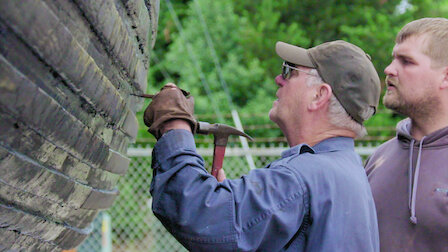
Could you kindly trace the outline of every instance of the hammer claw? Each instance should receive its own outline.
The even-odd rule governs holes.
[[[199,121],[198,124],[198,128],[196,132],[196,133],[201,134],[212,134],[216,137],[217,136],[225,136],[227,137],[231,135],[236,135],[245,137],[252,141],[254,139],[242,131],[239,130],[233,127],[223,124],[210,124],[206,122],[203,122]]]

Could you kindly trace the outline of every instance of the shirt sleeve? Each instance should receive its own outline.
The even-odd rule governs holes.
[[[165,134],[157,143],[153,152],[153,178],[150,191],[153,197],[152,208],[154,213],[161,221],[170,233],[189,250],[200,251],[233,251],[237,250],[250,251],[256,250],[277,251],[284,247],[296,234],[300,228],[305,214],[309,211],[308,192],[300,176],[286,167],[279,165],[272,166],[268,169],[256,169],[239,179],[231,180],[226,180],[220,183],[205,170],[203,160],[196,152],[193,136],[190,132],[183,130],[174,130]]]

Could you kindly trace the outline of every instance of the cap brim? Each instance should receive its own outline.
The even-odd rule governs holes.
[[[279,41],[276,44],[276,53],[285,61],[298,65],[312,68],[316,68],[316,67],[311,60],[309,55],[306,49],[292,45]]]

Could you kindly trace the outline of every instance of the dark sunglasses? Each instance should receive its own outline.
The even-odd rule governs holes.
[[[304,70],[299,69],[295,67],[294,66],[293,64],[288,62],[284,61],[282,65],[282,78],[286,80],[290,78],[292,70],[294,70],[305,73],[310,75],[317,76],[317,75]]]

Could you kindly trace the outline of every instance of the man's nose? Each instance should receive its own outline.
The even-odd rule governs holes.
[[[284,79],[283,78],[281,75],[279,75],[275,77],[275,80],[276,84],[280,87],[284,86],[286,84],[286,80]]]
[[[396,76],[397,74],[396,68],[394,66],[394,61],[393,61],[384,69],[384,73],[388,76]]]

